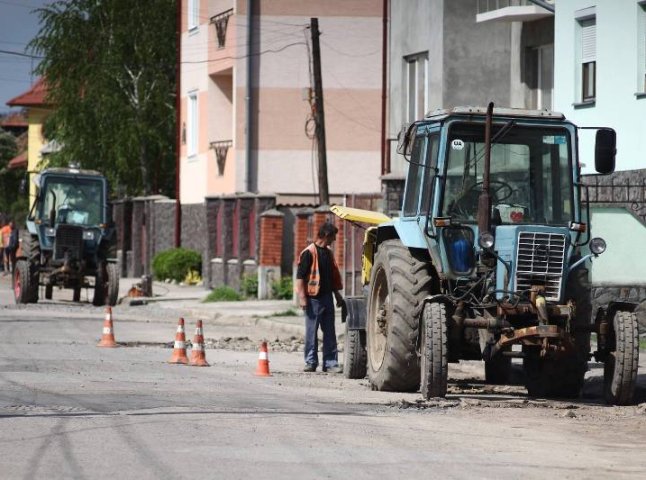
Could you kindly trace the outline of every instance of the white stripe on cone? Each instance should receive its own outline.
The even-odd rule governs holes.
[[[259,359],[262,360],[267,360],[268,358],[267,352],[259,352]]]
[[[104,327],[103,330],[103,334],[110,334],[112,333],[112,329],[109,327]]]
[[[202,344],[194,344],[193,346],[193,350],[196,351],[204,351],[204,348]]]
[[[179,341],[175,341],[174,346],[175,349],[184,349],[185,347],[185,342]]]

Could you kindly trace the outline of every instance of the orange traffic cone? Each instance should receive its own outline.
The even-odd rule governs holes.
[[[180,318],[179,320],[175,338],[173,353],[168,363],[175,364],[188,364],[188,359],[186,353],[186,343],[184,327],[184,318]]]
[[[258,363],[257,368],[255,375],[260,376],[271,376],[269,369],[269,362],[268,357],[267,342],[263,341],[260,347]]]
[[[118,346],[116,342],[114,337],[112,316],[112,312],[111,307],[108,306],[105,311],[105,317],[103,327],[102,337],[100,341],[97,345],[99,347],[107,347],[112,348]]]
[[[190,362],[189,364],[192,366],[210,366],[206,360],[205,355],[205,350],[203,334],[202,325],[202,320],[198,320],[196,325],[196,329],[192,347]]]

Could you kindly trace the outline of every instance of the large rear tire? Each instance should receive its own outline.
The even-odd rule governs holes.
[[[623,311],[617,311],[614,316],[613,323],[614,340],[613,345],[614,350],[610,351],[604,366],[604,396],[607,403],[615,405],[628,405],[632,403],[636,384],[639,359],[639,343],[638,324],[636,316],[633,312]]]
[[[423,328],[421,334],[421,393],[426,400],[435,397],[445,397],[447,392],[448,366],[447,317],[445,305],[440,303],[427,303],[424,307],[422,317]]]
[[[420,380],[420,367],[417,349],[419,330],[419,319],[423,306],[423,299],[430,293],[433,280],[430,271],[430,260],[417,258],[398,240],[388,240],[379,245],[372,270],[368,306],[367,329],[367,339],[368,375],[373,389],[395,391],[417,391]]]

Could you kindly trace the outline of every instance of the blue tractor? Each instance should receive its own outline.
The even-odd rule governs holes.
[[[29,235],[23,238],[21,256],[17,259],[13,282],[15,301],[19,304],[38,302],[40,286],[44,287],[45,299],[52,299],[54,287],[73,289],[73,300],[79,302],[83,288],[93,288],[93,302],[94,306],[115,305],[118,297],[119,283],[116,248],[116,232],[108,203],[108,183],[105,177],[96,171],[61,168],[50,168],[35,174],[33,180],[36,186],[36,195],[26,223]]]
[[[349,298],[346,329],[345,373],[350,379],[367,375],[374,390],[420,391],[425,398],[446,396],[448,364],[462,360],[484,359],[486,381],[497,385],[509,382],[513,358],[521,358],[530,397],[579,397],[590,358],[604,363],[605,397],[610,404],[631,403],[636,382],[639,348],[635,306],[618,302],[592,313],[588,262],[607,248],[603,239],[591,237],[588,204],[584,199],[578,148],[578,128],[557,112],[493,108],[491,103],[488,108],[462,107],[437,111],[401,130],[398,150],[409,162],[401,216],[392,220],[370,212],[335,206],[331,209],[342,218],[376,224],[366,230],[363,252],[364,297]],[[596,131],[595,167],[601,175],[614,171],[616,140],[614,130],[602,128]],[[596,332],[596,350],[591,351],[591,334]]]

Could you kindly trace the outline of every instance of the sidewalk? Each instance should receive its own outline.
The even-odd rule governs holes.
[[[274,331],[296,335],[304,335],[305,331],[303,312],[290,300],[257,300],[253,299],[228,302],[213,302],[203,303],[203,299],[211,292],[202,286],[185,286],[169,283],[153,281],[153,297],[127,297],[128,292],[132,286],[140,282],[140,278],[120,278],[119,298],[122,306],[129,305],[134,308],[139,305],[155,304],[160,308],[166,308],[185,311],[186,316],[205,319],[219,325],[254,325]],[[337,336],[343,335],[344,327],[341,321],[341,309],[335,309],[336,317],[336,328]]]

